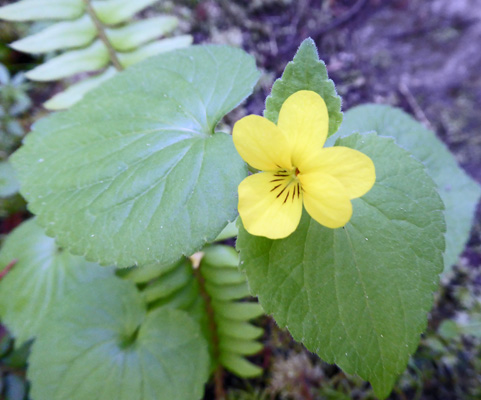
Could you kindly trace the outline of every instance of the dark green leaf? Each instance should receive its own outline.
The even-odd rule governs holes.
[[[85,285],[74,292],[60,305],[44,327],[33,346],[28,376],[32,383],[32,397],[36,400],[103,400],[107,399],[124,400],[193,400],[202,398],[204,384],[208,377],[208,357],[207,346],[198,326],[185,312],[171,309],[162,309],[146,314],[145,306],[134,284],[115,278],[96,281],[91,285]]]
[[[21,149],[12,158],[22,184],[22,192],[39,221],[60,244],[90,260],[127,267],[134,264],[173,263],[183,255],[191,255],[207,241],[212,241],[237,214],[237,186],[247,173],[245,165],[233,146],[231,137],[223,133],[213,133],[219,120],[249,94],[259,75],[252,58],[239,49],[219,46],[196,46],[152,58],[113,77],[67,112],[56,114],[37,123]]]
[[[97,264],[87,262],[83,258],[71,255],[67,251],[60,249],[52,238],[46,236],[43,229],[32,219],[24,223],[12,232],[7,238],[0,253],[0,266],[2,270],[11,263],[15,262],[12,268],[0,282],[0,316],[16,338],[16,345],[20,345],[27,340],[36,336],[48,312],[61,301],[66,294],[82,283],[91,282],[97,279],[112,275],[114,269],[101,267]]]
[[[448,149],[434,134],[407,114],[398,109],[387,106],[370,104],[353,108],[346,113],[345,119],[339,131],[339,135],[349,134],[355,131],[360,132],[375,131],[380,135],[394,137],[398,144],[409,151],[419,160],[425,164],[427,171],[437,185],[439,193],[445,205],[446,233],[445,272],[449,271],[462,251],[469,236],[477,204],[481,195],[481,187],[467,175],[458,165],[455,159]]]
[[[328,78],[326,66],[324,62],[319,59],[316,46],[312,39],[306,39],[302,43],[293,60],[287,65],[281,78],[274,83],[271,94],[266,100],[266,109],[263,115],[273,122],[277,123],[279,112],[284,101],[292,94],[300,90],[309,90],[317,92],[325,100],[329,115],[329,128],[328,135],[334,134],[338,129],[342,121],[343,117],[341,110],[341,99],[338,95],[335,88],[334,82]]]
[[[267,313],[272,314],[281,327],[287,327],[295,339],[302,342],[328,362],[337,364],[348,373],[354,373],[371,382],[379,398],[385,398],[389,393],[398,374],[405,369],[409,356],[417,347],[420,335],[426,325],[426,315],[432,305],[433,296],[443,264],[444,230],[443,206],[434,183],[426,173],[422,165],[408,153],[395,145],[392,139],[378,137],[374,134],[355,135],[340,140],[338,144],[359,150],[371,157],[375,165],[377,177],[375,186],[364,197],[353,200],[354,215],[346,227],[334,230],[323,227],[304,213],[299,228],[290,236],[279,241],[250,235],[241,227],[237,243],[241,257],[241,267],[246,271],[250,287]]]

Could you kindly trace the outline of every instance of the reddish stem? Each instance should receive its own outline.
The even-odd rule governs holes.
[[[204,300],[208,321],[208,326],[212,336],[213,350],[213,355],[214,359],[217,364],[216,370],[214,372],[214,384],[215,400],[224,400],[226,397],[226,393],[224,387],[224,370],[219,360],[220,358],[219,339],[217,327],[215,320],[215,315],[210,295],[208,293],[205,287],[205,280],[200,271],[200,259],[199,262],[193,267],[194,275],[198,281],[200,294]]]
[[[0,273],[0,281],[8,274],[13,267],[18,261],[17,259],[13,259]]]

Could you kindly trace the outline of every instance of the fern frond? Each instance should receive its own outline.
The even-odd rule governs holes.
[[[191,270],[191,265],[187,259],[179,263],[177,267],[170,271],[162,275],[157,279],[149,283],[146,288],[142,291],[142,295],[148,305],[150,303],[157,302],[162,299],[169,299],[173,294],[178,292],[185,287],[194,279]]]
[[[126,270],[120,270],[119,274],[122,278],[130,280],[137,284],[149,309],[155,309],[161,307],[168,307],[187,311],[193,317],[198,320],[204,318],[198,314],[205,314],[205,311],[200,294],[199,285],[193,274],[192,265],[189,259],[183,258],[179,262],[169,265],[153,264],[145,266],[136,267]],[[197,303],[201,302],[201,310]]]
[[[217,331],[218,345],[218,362],[225,368],[239,377],[248,378],[258,376],[262,373],[262,369],[248,361],[245,357],[262,351],[263,345],[256,340],[263,334],[263,329],[253,325],[248,321],[263,314],[263,310],[259,304],[255,303],[238,301],[250,295],[245,276],[238,269],[239,258],[237,252],[231,247],[223,245],[213,245],[204,249],[204,256],[200,265],[200,271],[205,283],[205,289],[211,300],[211,307],[214,313],[214,318]]]
[[[239,257],[236,251],[231,247],[223,245],[212,245],[205,248],[199,265],[194,265],[190,259],[186,258],[171,266],[162,266],[154,264],[144,267],[139,267],[120,272],[122,276],[135,282],[139,287],[149,309],[155,309],[159,307],[168,307],[183,310],[200,323],[209,343],[213,369],[220,365],[241,378],[255,377],[262,373],[262,369],[249,361],[244,357],[256,354],[262,350],[263,346],[258,340],[263,334],[263,329],[251,324],[250,320],[263,315],[264,311],[258,303],[243,301],[250,294],[245,276],[238,268]]]
[[[80,17],[84,11],[84,5],[82,0],[22,0],[15,3],[0,7],[0,19],[12,21],[26,21],[49,20],[65,20],[74,19]]]
[[[68,108],[77,102],[87,93],[114,75],[117,69],[125,68],[156,54],[187,46],[192,43],[192,37],[187,35],[158,39],[173,32],[178,24],[177,18],[172,16],[159,16],[144,20],[130,21],[138,12],[159,0],[107,0],[103,1],[77,0],[22,0],[0,8],[0,19],[12,21],[26,21],[49,20],[58,21],[37,33],[15,41],[10,45],[16,50],[32,54],[43,54],[58,51],[65,51],[25,74],[30,79],[36,81],[54,81],[72,77],[79,74],[97,72],[94,76],[76,84],[51,98],[44,105],[47,109],[56,110]]]
[[[70,107],[82,99],[84,95],[115,75],[116,71],[114,67],[109,67],[104,71],[97,75],[93,76],[71,86],[62,92],[55,95],[43,104],[47,109],[56,110]]]

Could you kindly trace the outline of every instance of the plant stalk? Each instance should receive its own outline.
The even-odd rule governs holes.
[[[105,31],[105,27],[101,21],[98,18],[91,4],[90,0],[83,0],[86,6],[86,10],[88,14],[92,20],[95,26],[99,36],[99,39],[103,42],[107,49],[109,54],[110,59],[112,63],[116,70],[120,72],[124,69],[120,62],[116,52],[112,44],[109,40],[107,36]]]
[[[0,273],[0,280],[2,280],[10,271],[18,261],[17,259],[13,259]]]
[[[224,381],[224,371],[222,366],[219,361],[220,357],[219,338],[212,305],[211,299],[205,288],[205,280],[200,271],[200,260],[191,259],[193,262],[193,272],[199,284],[199,288],[200,294],[204,300],[208,319],[208,327],[212,335],[213,351],[214,360],[217,362],[217,366],[214,372],[214,388],[215,400],[225,400],[226,394],[223,381]]]

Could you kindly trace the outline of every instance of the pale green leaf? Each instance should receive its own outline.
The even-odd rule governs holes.
[[[161,16],[133,22],[123,27],[107,30],[107,35],[114,48],[119,51],[127,51],[132,50],[141,45],[172,31],[177,26],[178,22],[177,18],[172,16]]]
[[[19,191],[20,187],[15,170],[12,166],[8,161],[2,161],[0,164],[0,197],[5,198],[13,195]]]
[[[57,94],[44,103],[44,107],[50,110],[58,110],[70,108],[72,106],[83,98],[85,94],[94,89],[117,73],[114,67],[109,67],[102,73],[84,80],[71,86],[64,91]]]
[[[13,231],[7,238],[0,252],[0,268],[3,269],[14,260],[17,260],[13,267],[0,282],[0,317],[16,338],[18,345],[36,336],[48,312],[62,301],[65,295],[82,283],[89,282],[112,275],[113,270],[86,261],[80,257],[72,255],[56,246],[54,239],[47,237],[41,227],[32,219],[24,223]]]
[[[61,79],[83,72],[87,72],[97,70],[107,66],[110,60],[107,49],[101,41],[97,40],[87,48],[69,51],[61,55],[55,57],[26,73],[27,78],[36,81],[51,81]]]
[[[200,297],[198,283],[192,278],[184,287],[168,296],[161,296],[148,306],[153,309],[161,307],[173,308],[187,311],[192,318],[198,319],[198,315],[205,316],[205,308],[203,304],[200,304],[200,309],[195,307],[199,301],[202,302]]]
[[[0,65],[0,84],[3,85],[7,85],[9,84],[11,79],[9,70],[8,69],[5,65],[1,64]]]
[[[309,38],[303,41],[292,61],[288,63],[281,78],[275,81],[270,95],[266,100],[266,108],[264,112],[264,116],[273,122],[277,123],[279,112],[284,101],[291,95],[296,92],[302,90],[309,90],[317,92],[325,100],[329,115],[329,127],[328,136],[334,134],[338,129],[342,121],[343,116],[341,110],[341,100],[336,91],[333,81],[328,78],[326,66],[324,62],[319,59],[316,46],[313,40]]]
[[[215,245],[204,248],[203,254],[204,253],[202,261],[210,265],[208,267],[227,268],[231,268],[237,271],[238,270],[239,256],[235,249],[230,246],[224,245]]]
[[[147,265],[137,266],[122,270],[119,270],[119,272],[124,279],[128,279],[137,284],[145,284],[152,280],[173,270],[178,267],[182,261],[174,263],[161,265],[156,263]]]
[[[0,19],[15,21],[55,20],[75,19],[81,16],[84,10],[84,4],[82,0],[23,0],[1,7],[0,8]]]
[[[235,374],[241,377],[245,378],[249,378],[256,377],[262,374],[263,370],[259,367],[253,364],[248,361],[242,356],[237,354],[224,351],[220,356],[220,360],[223,366]]]
[[[407,152],[396,145],[392,139],[378,137],[374,134],[362,135],[355,134],[338,141],[339,145],[356,149],[368,155],[375,163],[377,179],[374,186],[364,197],[353,200],[353,217],[344,228],[333,230],[320,225],[304,212],[298,229],[290,236],[280,241],[249,235],[241,225],[237,243],[241,258],[241,268],[245,269],[250,287],[267,313],[272,314],[280,327],[287,327],[295,339],[303,343],[327,362],[338,364],[346,373],[354,373],[371,382],[378,397],[385,398],[389,393],[397,376],[405,369],[409,357],[415,350],[427,321],[426,315],[431,308],[439,274],[443,267],[444,231],[443,204],[436,190],[435,184],[425,171],[423,166]]]
[[[146,303],[150,303],[159,299],[167,297],[178,291],[187,285],[193,279],[192,266],[188,259],[184,259],[174,270],[165,272],[155,280],[149,283],[142,291],[142,296]]]
[[[249,340],[237,339],[224,336],[219,339],[219,345],[221,352],[236,354],[241,355],[253,355],[259,352],[263,349],[263,345],[257,341]],[[260,370],[253,376],[261,374],[263,369],[256,367],[257,370]]]
[[[229,222],[215,240],[217,242],[223,241],[232,238],[236,237],[238,233],[237,224],[236,219],[235,221]]]
[[[213,300],[213,306],[215,309],[217,314],[221,317],[227,318],[235,320],[244,320],[244,321],[259,317],[264,314],[264,310],[262,308],[258,303],[242,302],[227,302],[217,301]]]
[[[189,46],[192,42],[193,38],[189,35],[182,35],[160,40],[149,43],[133,51],[124,53],[119,53],[118,56],[120,62],[124,67],[128,67],[155,55],[182,48]]]
[[[93,7],[100,21],[108,25],[114,25],[128,20],[138,12],[151,5],[159,1],[159,0],[101,0],[92,2]]]
[[[232,338],[236,338],[242,340],[256,339],[263,335],[263,329],[258,327],[254,326],[247,322],[224,319],[217,319],[217,327],[220,335],[228,336]]]
[[[203,276],[210,282],[214,284],[222,286],[227,285],[234,285],[245,282],[246,279],[244,274],[237,270],[229,267],[225,268],[211,267],[207,264],[202,271]]]
[[[339,131],[339,135],[349,134],[354,131],[359,132],[375,131],[380,135],[394,137],[398,144],[409,151],[426,166],[427,171],[436,183],[438,187],[438,191],[445,205],[446,233],[445,272],[450,271],[452,265],[456,262],[468,239],[478,201],[481,195],[481,187],[459,167],[455,159],[444,143],[439,140],[435,134],[401,110],[381,105],[364,105],[351,109],[346,113],[345,120]]]
[[[132,283],[112,278],[97,281],[90,285],[84,285],[70,295],[60,304],[39,335],[33,346],[28,373],[32,386],[31,396],[36,400],[174,400],[196,400],[202,397],[204,385],[208,378],[209,357],[206,343],[197,324],[184,311],[161,309],[146,314],[145,307],[138,292]]]
[[[183,255],[191,255],[207,241],[212,241],[237,214],[237,186],[247,173],[246,167],[234,148],[231,137],[223,133],[213,133],[218,121],[250,93],[258,77],[253,59],[241,50],[219,46],[199,46],[168,53],[132,67],[110,79],[67,112],[59,113],[38,122],[22,147],[12,158],[22,184],[22,193],[29,202],[29,208],[38,215],[48,234],[57,236],[58,242],[76,254],[84,254],[88,259],[121,266],[142,265],[157,262],[170,265]]]
[[[188,312],[189,316],[197,321],[206,319],[205,305],[202,297],[199,291],[199,286],[198,281],[194,278],[194,274],[191,262],[188,258],[183,258],[179,262],[169,265],[152,264],[145,266],[131,268],[118,271],[118,275],[135,283],[142,288],[141,295],[144,300],[148,305],[148,309],[155,309],[161,307],[173,308]],[[207,333],[206,337],[210,337]]]
[[[35,34],[13,42],[9,45],[16,50],[23,52],[35,54],[40,53],[45,53],[57,50],[66,49],[85,46],[93,41],[97,34],[95,27],[91,19],[87,14],[82,17],[73,21],[61,22],[54,24]]]
[[[206,283],[206,289],[210,296],[216,299],[227,301],[241,299],[250,295],[250,291],[246,282],[241,282],[243,283],[225,285],[223,284],[221,285],[213,283]]]

